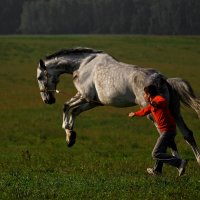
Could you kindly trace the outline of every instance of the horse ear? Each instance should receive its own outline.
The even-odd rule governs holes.
[[[44,70],[46,70],[46,67],[44,61],[40,59],[39,64],[40,62],[40,68]]]

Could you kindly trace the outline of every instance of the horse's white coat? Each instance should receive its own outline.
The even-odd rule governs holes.
[[[50,104],[55,102],[55,92],[51,91],[56,89],[57,84],[59,81],[59,76],[64,73],[72,74],[74,84],[77,90],[77,94],[65,103],[63,115],[63,127],[67,133],[67,138],[70,138],[70,131],[73,129],[75,117],[85,111],[100,105],[105,105],[119,107],[125,107],[139,105],[142,107],[147,106],[143,96],[143,90],[146,85],[150,84],[154,84],[158,87],[160,94],[167,98],[171,110],[184,137],[191,145],[198,162],[200,162],[200,152],[193,137],[192,133],[185,124],[180,113],[180,95],[184,101],[185,96],[189,96],[185,100],[186,104],[190,105],[198,114],[200,109],[200,102],[192,93],[190,89],[190,85],[179,78],[167,79],[159,72],[157,70],[144,68],[119,62],[106,53],[86,48],[78,48],[76,49],[61,51],[52,55],[47,57],[45,61],[41,61],[37,70],[37,76],[40,90],[47,89],[40,93],[43,101]],[[48,73],[48,79],[45,73],[45,69]],[[69,109],[72,109],[71,114],[69,114]],[[195,106],[191,106],[192,102]]]

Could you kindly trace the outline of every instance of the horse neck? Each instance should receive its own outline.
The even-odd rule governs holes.
[[[87,54],[80,56],[72,55],[68,55],[64,57],[56,58],[48,61],[48,71],[50,71],[55,74],[59,75],[64,73],[71,74],[72,74],[79,69],[80,65],[84,62],[87,57],[91,57],[90,56],[89,54],[85,55]]]

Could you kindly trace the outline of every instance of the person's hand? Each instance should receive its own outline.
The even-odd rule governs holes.
[[[132,111],[131,114],[130,112],[128,116],[130,117],[134,117],[135,115],[134,111],[133,113]]]

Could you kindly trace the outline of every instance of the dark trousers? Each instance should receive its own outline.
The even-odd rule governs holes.
[[[156,143],[152,152],[152,156],[156,161],[155,165],[154,166],[154,170],[160,172],[162,172],[163,163],[165,163],[178,168],[180,165],[182,160],[174,156],[170,155],[166,153],[168,147],[174,149],[172,150],[177,150],[176,144],[175,141],[176,131],[169,131],[161,133],[159,138],[158,138]]]

